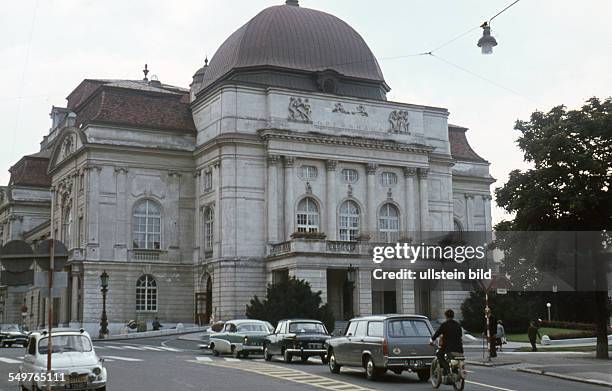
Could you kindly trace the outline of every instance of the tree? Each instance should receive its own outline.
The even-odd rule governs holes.
[[[612,97],[602,101],[592,97],[578,110],[567,110],[565,106],[554,107],[547,113],[537,111],[532,114],[529,121],[517,121],[514,129],[520,132],[518,144],[526,159],[534,167],[525,171],[513,170],[506,184],[495,191],[497,204],[514,215],[514,219],[497,224],[496,230],[516,232],[505,237],[501,246],[504,251],[514,247],[513,253],[505,254],[504,262],[508,272],[526,276],[533,270],[544,271],[553,266],[549,262],[556,262],[560,257],[551,255],[565,244],[557,235],[556,240],[550,241],[553,236],[539,235],[531,236],[520,231],[586,231],[609,232],[612,227],[612,196],[610,192],[612,177]],[[596,358],[608,358],[607,325],[609,315],[606,276],[609,253],[600,247],[589,260],[592,273],[596,280],[589,297],[597,306],[593,316],[598,332]],[[602,241],[591,234],[585,247],[592,249],[603,246]],[[523,256],[527,252],[529,257]]]
[[[507,333],[525,333],[531,319],[537,318],[532,310],[534,306],[532,305],[533,297],[525,292],[509,292],[505,295],[498,295],[494,293],[490,293],[489,302],[493,317],[498,320],[502,320]],[[485,316],[484,312],[485,304],[485,293],[481,290],[471,292],[469,297],[465,299],[461,306],[462,316],[463,316],[462,325],[466,330],[473,332],[483,332],[485,329]]]
[[[334,329],[334,317],[332,312],[327,304],[322,306],[321,291],[316,292],[312,292],[310,285],[307,281],[297,279],[293,277],[284,281],[274,284],[269,284],[267,288],[266,298],[262,301],[255,295],[246,309],[246,314],[248,318],[265,320],[275,324],[282,319],[297,318],[316,319],[322,321],[330,332]]]

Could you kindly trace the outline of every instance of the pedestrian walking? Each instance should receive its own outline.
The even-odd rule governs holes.
[[[498,320],[497,324],[496,337],[496,344],[499,348],[499,351],[502,351],[502,345],[508,342],[506,342],[505,328],[504,328],[502,320]]]
[[[153,330],[156,331],[160,330],[161,327],[163,327],[159,321],[158,317],[155,317],[155,318],[152,324]]]
[[[538,340],[535,338],[541,338],[538,328],[535,322],[531,322],[527,332],[529,340],[531,344],[532,348],[532,352],[537,352],[536,341]]]

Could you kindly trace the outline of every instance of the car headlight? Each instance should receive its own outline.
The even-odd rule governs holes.
[[[92,371],[94,374],[94,375],[98,376],[100,375],[102,371],[100,367],[94,367]]]
[[[248,342],[248,338],[246,335],[244,338],[244,344],[247,344]]]

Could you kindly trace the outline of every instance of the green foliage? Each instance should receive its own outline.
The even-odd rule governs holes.
[[[515,217],[511,221],[502,222],[496,226],[497,231],[515,232],[498,241],[498,246],[505,251],[504,258],[505,271],[511,275],[511,279],[520,281],[524,289],[532,289],[537,282],[529,277],[556,266],[554,262],[563,257],[565,243],[560,236],[531,235],[519,231],[610,231],[612,227],[612,133],[612,97],[602,101],[592,97],[578,110],[568,110],[563,106],[554,107],[547,113],[537,111],[532,114],[529,121],[517,121],[514,128],[519,132],[518,145],[533,168],[523,171],[515,170],[510,173],[507,183],[495,191],[497,204]],[[590,269],[594,287],[591,301],[597,306],[591,315],[597,324],[598,341],[597,358],[608,358],[606,327],[609,315],[605,264],[606,258],[595,250],[588,264],[580,263],[581,269]],[[591,251],[601,246],[602,241],[587,239],[586,248]]]
[[[278,320],[296,318],[316,319],[323,322],[331,333],[334,327],[334,317],[330,307],[326,304],[322,306],[321,291],[314,293],[311,289],[310,284],[304,280],[299,280],[294,277],[275,284],[269,284],[267,288],[266,298],[262,301],[255,295],[248,306],[247,304],[246,312],[247,318],[265,320],[277,325]]]
[[[493,316],[498,320],[502,320],[506,333],[520,333],[526,331],[531,319],[537,318],[531,309],[529,295],[522,292],[508,292],[508,295],[498,295],[493,293],[489,295],[489,305],[492,311]],[[485,303],[485,296],[483,291],[471,292],[469,297],[462,303],[461,308],[463,318],[462,325],[465,329],[475,333],[482,333],[485,329],[485,317],[484,313]]]

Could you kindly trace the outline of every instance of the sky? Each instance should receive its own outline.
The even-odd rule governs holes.
[[[510,170],[528,168],[515,141],[518,135],[513,129],[516,119],[527,120],[534,110],[546,111],[560,104],[577,109],[591,96],[603,98],[612,96],[612,0],[522,0],[492,21],[492,33],[499,43],[492,55],[483,56],[476,44],[482,33],[478,26],[509,4],[512,0],[380,0],[375,2],[362,0],[301,0],[299,5],[330,13],[344,20],[360,33],[378,58],[386,80],[392,90],[388,95],[389,100],[449,108],[449,122],[468,127],[468,139],[475,150],[491,163],[491,173],[497,180],[492,189],[503,185]],[[0,72],[3,84],[0,92],[0,184],[8,184],[8,168],[26,154],[37,152],[42,138],[49,130],[51,106],[65,106],[65,98],[84,78],[112,78],[141,79],[144,64],[164,83],[188,87],[193,74],[230,34],[267,6],[282,4],[284,0],[240,0],[224,1],[200,0],[148,1],[132,0],[22,0],[5,3],[0,18]],[[436,48],[471,30],[466,35],[433,52],[438,57],[414,55]],[[493,223],[509,217],[494,204]]]

